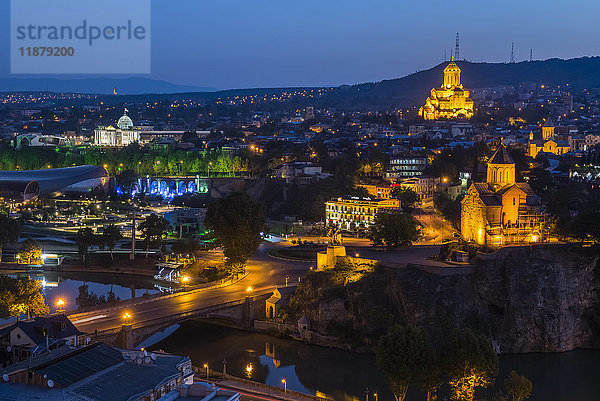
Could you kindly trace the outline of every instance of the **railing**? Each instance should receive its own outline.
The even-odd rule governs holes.
[[[164,299],[187,294],[191,294],[224,287],[235,284],[244,279],[249,273],[247,273],[237,279],[232,281],[226,280],[222,280],[219,282],[213,282],[205,283],[194,286],[190,286],[190,289],[186,290],[180,290],[169,293],[159,293],[147,295],[141,297],[122,300],[106,305],[78,309],[66,315],[72,320],[85,315],[91,312],[97,312],[105,310],[110,310],[127,306],[133,304],[137,304]]]
[[[252,297],[246,297],[236,300],[208,306],[190,311],[183,312],[157,318],[142,321],[130,324],[132,329],[136,329],[156,324],[164,324],[166,323],[173,324],[179,321],[185,320],[194,316],[205,315],[218,310],[225,308],[244,304],[249,299],[252,301],[256,301],[260,296],[256,296]],[[100,336],[110,335],[119,333],[122,329],[121,327],[114,328],[98,331],[97,335]],[[263,294],[262,297],[263,297],[269,294]]]

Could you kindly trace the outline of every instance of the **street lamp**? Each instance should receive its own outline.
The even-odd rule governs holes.
[[[253,367],[252,363],[248,363],[246,367],[246,374],[248,378],[251,378],[253,369]]]
[[[206,379],[208,383],[209,380],[209,367],[208,363],[206,363],[203,365],[206,370]]]
[[[284,383],[284,394],[288,393],[287,392],[287,381],[285,377],[282,380],[283,385]]]
[[[125,322],[125,324],[128,324],[130,321],[132,316],[131,315],[129,312],[125,312],[122,317]]]
[[[186,284],[189,280],[189,277],[188,276],[184,276],[181,278],[181,282],[182,280],[184,290],[185,290]]]
[[[65,302],[63,299],[58,299],[56,304],[57,306],[57,312],[64,312],[64,308]]]

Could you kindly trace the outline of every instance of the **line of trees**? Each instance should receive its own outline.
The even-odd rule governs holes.
[[[252,171],[248,157],[234,156],[220,152],[197,152],[175,150],[170,148],[158,149],[143,149],[137,144],[133,144],[118,150],[109,150],[97,148],[89,148],[82,154],[51,147],[27,147],[17,150],[7,146],[0,148],[0,170],[31,170],[47,168],[70,167],[74,165],[92,165],[97,166],[106,165],[110,175],[114,176],[127,169],[134,171],[141,175],[152,175],[207,174],[209,167],[211,174],[228,175]]]
[[[498,359],[490,341],[486,336],[477,334],[469,329],[455,329],[450,332],[443,346],[438,351],[433,347],[426,332],[413,326],[396,325],[390,327],[387,333],[380,338],[377,348],[377,366],[386,379],[397,401],[403,401],[410,387],[416,387],[425,392],[427,401],[436,400],[436,392],[446,382],[450,387],[450,399],[456,401],[474,401],[476,388],[487,388],[493,384],[498,372]],[[511,396],[513,401],[524,401],[531,393],[532,385],[530,381],[513,371],[505,381],[505,391]],[[496,399],[506,399],[501,393]]]
[[[75,240],[78,247],[79,254],[81,255],[83,262],[85,262],[91,246],[97,245],[98,246],[106,246],[110,251],[111,259],[114,260],[113,251],[117,243],[122,237],[122,235],[119,228],[113,224],[111,224],[106,227],[101,235],[95,234],[92,229],[88,227],[80,228],[77,233]]]

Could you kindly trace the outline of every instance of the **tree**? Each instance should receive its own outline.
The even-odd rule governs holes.
[[[145,219],[139,226],[139,228],[142,232],[142,236],[143,242],[146,247],[146,256],[147,258],[150,247],[161,248],[163,236],[170,227],[169,223],[163,216],[153,213]]]
[[[384,244],[391,247],[397,247],[403,245],[409,245],[418,239],[420,233],[417,221],[411,216],[407,214],[399,212],[381,212],[376,215],[373,223],[367,236],[372,241],[374,245],[379,245]]]
[[[448,376],[451,389],[451,400],[462,401],[473,401],[476,387],[488,387],[494,382],[498,369],[498,359],[490,341],[486,336],[474,334],[470,329],[461,330],[455,328],[450,334],[442,350],[440,358],[446,375]]]
[[[118,187],[121,189],[122,193],[127,194],[133,197],[134,193],[134,189],[136,189],[139,177],[139,175],[133,170],[128,169],[121,172],[115,179]]]
[[[79,293],[76,299],[76,304],[81,308],[95,306],[99,304],[99,299],[97,295],[88,291],[89,288],[87,284],[84,284],[78,287],[78,291]]]
[[[426,394],[426,400],[431,401],[436,399],[435,394],[437,390],[443,383],[442,378],[439,358],[436,351],[427,339],[421,357],[420,369],[418,369],[418,382],[420,387]]]
[[[419,201],[419,195],[415,191],[410,188],[406,187],[396,187],[391,191],[391,196],[399,200],[400,200],[401,206],[403,210],[409,213],[413,210],[415,206]]]
[[[195,255],[201,248],[200,243],[196,240],[192,238],[187,239],[181,239],[175,242],[171,248],[171,252],[175,254],[179,257],[182,255],[192,255],[193,259]]]
[[[595,243],[600,243],[600,201],[596,199],[591,199],[582,205],[576,217],[569,222],[566,229],[568,235],[575,239],[578,239],[582,243],[587,240],[591,240]]]
[[[109,224],[104,230],[102,236],[102,240],[105,245],[110,249],[111,260],[114,260],[113,254],[113,250],[116,244],[122,237],[121,231],[118,227],[113,224]]]
[[[19,251],[17,254],[17,258],[21,260],[27,260],[27,263],[31,263],[31,261],[38,261],[41,259],[42,249],[41,245],[36,241],[30,238],[29,238],[23,242]]]
[[[511,371],[509,375],[506,379],[504,383],[505,388],[507,393],[511,396],[513,401],[522,401],[526,399],[530,396],[532,389],[532,382],[523,376],[519,375],[515,371]]]
[[[397,324],[388,329],[387,333],[380,338],[377,348],[376,357],[378,368],[386,378],[397,401],[403,401],[410,386],[420,386],[428,390],[428,401],[431,395],[430,391],[434,391],[439,385],[439,375],[428,376],[424,369],[436,364],[434,358],[435,353],[424,330],[411,326],[404,327]]]
[[[87,255],[89,251],[89,247],[96,243],[96,237],[91,228],[86,227],[84,228],[80,228],[77,233],[75,240],[78,246],[79,253],[82,257],[83,262],[85,263]]]
[[[16,242],[19,237],[21,233],[21,224],[15,219],[13,219],[3,214],[0,214],[0,227],[3,227],[0,231],[0,262],[2,255],[2,248],[7,244]]]
[[[28,277],[13,278],[5,275],[0,275],[0,316],[4,317],[13,316],[19,321],[21,314],[27,314],[28,318],[34,315],[43,315],[49,313],[49,308],[45,303],[42,295],[40,291],[40,283]]]
[[[257,250],[261,240],[260,233],[264,230],[265,220],[263,208],[261,204],[253,200],[246,194],[242,192],[234,192],[224,199],[217,200],[209,205],[205,217],[204,224],[210,232],[215,243],[223,247],[228,266],[232,269],[232,273],[237,274],[242,272],[247,261]]]
[[[463,195],[459,195],[455,200],[451,199],[448,195],[444,194],[440,194],[434,198],[434,205],[437,211],[446,219],[450,222],[455,229],[459,230],[461,221],[461,202],[464,197]]]

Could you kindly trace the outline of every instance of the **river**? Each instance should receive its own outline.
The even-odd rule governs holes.
[[[282,378],[286,379],[288,388],[312,394],[326,394],[339,401],[364,400],[366,389],[378,393],[378,400],[385,401],[394,399],[383,378],[377,371],[374,356],[356,354],[344,351],[305,344],[292,340],[211,325],[196,321],[185,322],[174,334],[150,348],[163,350],[170,353],[189,356],[195,366],[202,367],[206,362],[213,370],[222,371],[223,359],[227,361],[227,373],[275,386],[282,387]],[[588,350],[577,350],[571,352],[556,354],[536,354],[506,355],[500,357],[500,370],[495,387],[487,391],[490,395],[497,391],[510,371],[515,370],[533,381],[533,391],[529,401],[595,401],[600,399],[600,351]],[[406,401],[425,400],[424,393],[410,389]],[[447,394],[447,389],[441,388],[439,400],[443,400]]]
[[[168,288],[158,288],[152,277],[129,275],[114,273],[101,273],[57,272],[48,271],[39,273],[21,272],[12,274],[10,276],[27,275],[41,283],[41,293],[53,313],[56,308],[57,299],[61,299],[65,302],[64,309],[70,311],[77,309],[76,299],[79,294],[79,287],[84,284],[88,284],[88,292],[100,296],[107,296],[111,290],[119,298],[123,300],[141,296],[169,290]]]

